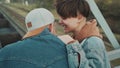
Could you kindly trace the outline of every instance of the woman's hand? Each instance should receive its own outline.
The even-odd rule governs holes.
[[[61,35],[63,36],[58,36],[59,40],[60,38],[62,42],[63,41],[65,44],[69,44],[75,42],[75,40],[69,35]]]

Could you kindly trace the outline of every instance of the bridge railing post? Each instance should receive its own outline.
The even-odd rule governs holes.
[[[111,43],[112,45],[115,49],[120,48],[120,46],[118,42],[112,32],[107,23],[99,9],[96,4],[94,0],[86,0],[88,3],[93,14],[96,18],[100,26],[101,26],[107,37]]]

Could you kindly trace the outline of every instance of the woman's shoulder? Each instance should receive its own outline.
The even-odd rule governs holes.
[[[104,43],[102,39],[98,37],[94,36],[86,38],[86,42],[90,44],[94,43],[95,44],[103,44]]]
[[[83,47],[93,49],[104,49],[105,47],[103,40],[100,38],[95,36],[91,36],[93,37],[86,38],[85,43],[84,41]]]

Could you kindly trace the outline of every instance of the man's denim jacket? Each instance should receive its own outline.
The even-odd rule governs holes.
[[[69,68],[111,68],[110,63],[108,59],[108,55],[107,55],[105,47],[103,42],[100,38],[96,37],[91,37],[86,39],[85,39],[80,43],[77,41],[71,44],[69,44],[66,46],[68,54],[68,56]],[[78,55],[80,55],[80,62],[78,61],[79,59],[78,60]]]

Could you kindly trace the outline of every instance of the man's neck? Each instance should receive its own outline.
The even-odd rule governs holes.
[[[23,39],[26,38],[37,35],[43,31],[45,27],[41,27],[43,28],[39,28],[29,32],[28,31],[26,35],[24,35]]]

